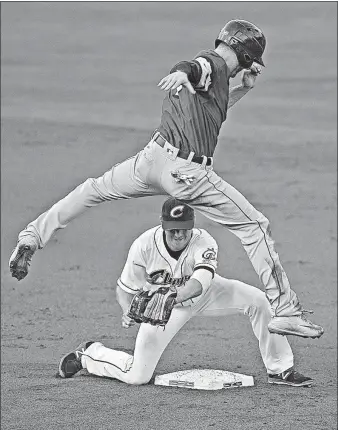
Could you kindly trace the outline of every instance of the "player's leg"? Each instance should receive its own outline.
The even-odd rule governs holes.
[[[253,331],[259,343],[259,347],[262,359],[268,374],[268,382],[275,384],[297,386],[308,386],[314,383],[312,379],[297,372],[293,369],[294,359],[292,351],[286,337],[276,335],[269,332],[267,326],[270,319],[271,313],[270,307],[263,292],[257,288],[239,281],[226,279],[216,275],[210,287],[202,301],[198,303],[195,309],[195,314],[203,316],[216,316],[236,314],[243,314],[249,316]]]
[[[233,187],[225,182],[213,172],[209,172],[204,184],[204,191],[199,198],[192,200],[192,204],[199,212],[228,229],[239,238],[253,265],[265,289],[267,297],[275,314],[292,315],[296,313],[301,314],[300,306],[296,294],[291,288],[287,276],[281,264],[272,239],[268,219],[253,207],[244,196]]]
[[[148,182],[148,173],[151,169],[154,162],[147,157],[146,149],[136,155],[116,165],[98,178],[90,178],[76,188],[65,197],[29,224],[19,235],[18,243],[10,259],[10,269],[13,276],[20,280],[27,276],[29,262],[36,249],[44,247],[51,237],[57,230],[65,228],[69,222],[76,218],[92,207],[108,201],[134,198],[165,193]]]
[[[276,374],[285,371],[293,366],[293,354],[286,337],[270,333],[267,326],[271,318],[271,310],[264,293],[259,289],[245,283],[235,280],[231,280],[215,275],[211,285],[201,302],[196,305],[193,312],[198,316],[216,316],[242,314],[249,316],[253,331],[258,340],[261,356],[268,373]]]
[[[225,227],[239,238],[266,290],[267,297],[275,314],[284,315],[290,315],[301,314],[301,309],[295,292],[291,290],[290,284],[281,264],[272,239],[268,219],[255,209],[242,194],[216,174],[211,167],[202,166],[195,163],[184,163],[180,161],[178,167],[180,174],[194,178],[191,184],[187,184],[183,181],[176,183],[170,176],[170,163],[168,162],[164,169],[163,182],[163,188],[170,194],[190,205],[205,216]],[[174,162],[178,164],[177,158]]]
[[[95,342],[79,354],[80,364],[77,362],[78,367],[74,367],[75,373],[83,367],[90,373],[95,375],[113,378],[129,384],[139,385],[148,383],[152,377],[157,364],[163,352],[169,343],[176,334],[191,317],[191,308],[187,307],[183,308],[174,308],[170,319],[165,328],[161,327],[156,327],[149,324],[141,324],[137,336],[133,355],[106,347],[101,342]],[[61,361],[59,368],[67,366],[67,357],[73,360],[74,352],[67,354]]]
[[[324,333],[323,328],[306,319],[296,293],[291,289],[289,281],[281,263],[272,238],[268,219],[251,205],[244,196],[210,169],[202,178],[191,185],[190,190],[190,200],[185,201],[207,217],[225,227],[239,238],[258,275],[265,288],[266,295],[273,311],[273,318],[269,324],[269,329],[274,333],[295,335],[303,337],[319,337]]]

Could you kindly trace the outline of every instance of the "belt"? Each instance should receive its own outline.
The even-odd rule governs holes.
[[[191,161],[200,164],[202,164],[205,158],[207,158],[206,166],[208,166],[212,165],[212,157],[199,156],[193,155]],[[156,137],[153,138],[153,141],[163,148],[165,145],[165,143],[167,143],[171,146],[172,146],[162,135],[158,133]],[[188,159],[191,153],[183,151],[179,149],[177,153],[177,157],[184,159]]]

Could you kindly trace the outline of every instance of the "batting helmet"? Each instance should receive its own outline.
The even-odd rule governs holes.
[[[245,69],[250,68],[253,62],[256,62],[261,65],[265,66],[263,62],[262,57],[266,44],[265,36],[259,28],[250,22],[243,20],[231,20],[222,28],[215,42],[215,47],[219,46],[219,43],[224,42],[234,50],[240,65]]]

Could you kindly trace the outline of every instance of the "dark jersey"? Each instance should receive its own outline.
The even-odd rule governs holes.
[[[226,118],[229,93],[229,71],[224,59],[213,50],[200,51],[193,61],[179,63],[170,71],[180,70],[186,72],[197,94],[192,94],[184,87],[169,91],[164,100],[162,110],[161,124],[158,130],[172,145],[186,152],[193,152],[197,155],[213,156],[221,126]]]

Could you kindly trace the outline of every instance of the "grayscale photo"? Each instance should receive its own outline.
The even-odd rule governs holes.
[[[6,2],[1,2],[1,420],[2,430],[174,430],[328,430],[337,428],[337,2],[148,1]]]

